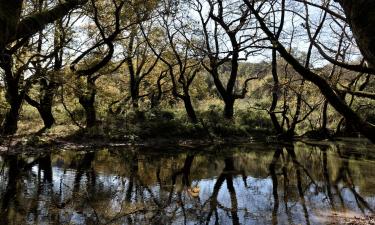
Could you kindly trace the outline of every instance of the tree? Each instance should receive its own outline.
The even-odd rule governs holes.
[[[79,102],[85,110],[86,120],[86,128],[90,128],[95,126],[97,121],[96,111],[94,103],[95,103],[96,91],[96,82],[101,76],[100,70],[110,62],[114,54],[115,48],[114,42],[123,30],[121,20],[123,17],[122,11],[125,5],[126,0],[118,1],[114,0],[111,2],[101,2],[97,3],[93,0],[91,0],[92,14],[92,19],[97,30],[92,33],[97,32],[98,38],[93,46],[84,51],[71,63],[71,69],[78,77],[78,79],[84,78],[85,82],[80,82],[81,84],[78,93]],[[76,65],[84,59],[89,59],[87,64],[81,68],[76,69]],[[104,13],[104,8],[108,9],[112,8],[113,10],[108,19],[107,13]]]
[[[28,65],[36,57],[30,57],[27,62],[23,62],[21,67],[16,70],[13,68],[17,60],[15,56],[17,52],[22,51],[23,46],[27,46],[28,42],[33,35],[42,30],[47,25],[65,16],[72,10],[85,3],[85,0],[71,0],[60,3],[48,10],[42,11],[41,12],[35,11],[25,15],[26,11],[23,7],[24,0],[11,1],[1,0],[0,3],[0,33],[3,35],[0,35],[0,66],[4,80],[7,101],[10,106],[1,127],[1,134],[4,135],[14,134],[17,130],[17,125],[19,118],[19,114],[24,97],[30,86],[31,77],[23,86],[24,78],[24,71]]]
[[[312,70],[303,66],[293,55],[289,53],[281,42],[276,38],[274,33],[270,29],[261,15],[262,5],[258,8],[255,3],[245,0],[244,1],[254,15],[262,30],[266,34],[273,46],[286,61],[291,64],[296,71],[303,77],[307,80],[311,82],[318,87],[327,100],[338,112],[344,116],[346,120],[355,126],[355,128],[368,138],[373,141],[375,141],[375,126],[369,122],[365,120],[352,109],[339,94],[329,83],[327,80],[316,73]],[[310,41],[315,41],[311,37],[309,34]],[[322,27],[323,23],[320,23]]]
[[[201,70],[200,61],[195,54],[193,46],[194,38],[191,32],[192,24],[186,23],[185,24],[186,18],[178,9],[179,5],[175,5],[171,4],[171,1],[165,1],[163,5],[162,13],[159,14],[159,24],[162,30],[161,33],[164,34],[165,42],[162,46],[158,46],[160,50],[158,52],[154,45],[147,36],[143,27],[142,32],[154,54],[167,66],[172,84],[172,93],[174,97],[182,100],[188,117],[192,123],[197,123],[198,119],[190,95],[190,88],[195,78],[200,71]]]
[[[370,68],[375,68],[375,35],[372,31],[373,24],[375,23],[375,17],[374,13],[375,9],[375,2],[370,0],[360,0],[356,1],[346,0],[334,0],[339,3],[344,11],[346,18],[346,20],[350,27],[354,35],[356,41],[361,52],[366,59],[368,63]]]
[[[293,80],[296,80],[295,76],[290,76],[289,73],[294,73],[294,71],[290,71],[288,62],[284,67],[283,71],[285,82],[282,89],[284,98],[283,107],[281,111],[282,122],[280,123],[276,115],[275,109],[276,109],[279,97],[278,94],[280,92],[279,73],[280,71],[278,67],[279,61],[277,57],[277,52],[276,48],[272,48],[272,60],[271,64],[272,68],[272,76],[274,84],[272,91],[272,100],[269,112],[272,122],[278,135],[283,138],[290,139],[294,137],[296,133],[296,129],[297,125],[305,120],[316,108],[318,104],[312,106],[305,98],[307,86],[306,85],[306,81],[303,77],[300,81],[297,79],[299,84],[293,87]],[[278,22],[274,16],[272,23],[273,31],[277,40],[279,40],[284,27],[285,19],[285,0],[283,0],[279,3],[281,14]],[[307,52],[297,59],[303,63],[305,68],[309,68],[311,63],[313,44],[312,42],[308,47]],[[294,22],[294,16],[292,20],[291,31],[292,34],[289,41],[289,52],[293,51],[292,44],[295,41],[293,36],[298,35]],[[295,111],[289,120],[287,113],[293,108],[291,103],[293,99],[287,95],[290,91],[292,96],[296,95]],[[303,117],[302,113],[303,107],[304,105],[308,106],[309,110]],[[271,5],[272,10],[273,9],[277,8],[278,1]],[[317,30],[313,37],[315,40],[319,32]],[[286,124],[286,129],[284,128]]]
[[[33,86],[37,86],[38,90],[34,98],[30,93],[25,93],[25,98],[26,102],[37,109],[43,121],[44,127],[37,133],[40,133],[52,127],[55,122],[54,116],[52,113],[52,108],[55,95],[59,86],[59,82],[61,71],[63,67],[64,48],[69,42],[67,35],[69,28],[76,22],[71,20],[71,14],[65,20],[61,19],[57,20],[51,29],[53,32],[52,44],[47,41],[50,37],[48,34],[40,31],[38,35],[37,51],[40,55],[43,47],[51,51],[50,55],[53,62],[41,64],[42,63],[34,63],[35,74],[40,74],[37,79],[35,79]],[[39,4],[39,10],[42,11],[43,7],[43,0]],[[48,44],[52,46],[49,49]]]
[[[139,99],[148,95],[141,95],[140,92],[141,84],[156,68],[161,57],[155,57],[151,50],[148,46],[141,33],[138,25],[132,25],[130,29],[126,51],[126,62],[128,70],[129,80],[129,87],[132,105],[135,110],[138,110],[139,103]],[[153,30],[152,23],[149,30],[147,33],[148,38],[152,40],[152,28]]]
[[[215,85],[224,102],[224,116],[228,119],[232,119],[234,114],[234,104],[236,99],[244,98],[247,92],[247,86],[249,81],[257,78],[249,78],[244,81],[241,92],[235,89],[237,82],[239,61],[244,60],[249,53],[246,53],[245,50],[259,41],[254,36],[257,32],[248,26],[249,22],[249,10],[243,8],[243,4],[237,1],[232,2],[219,0],[215,1],[208,0],[207,3],[197,0],[192,4],[200,19],[199,24],[202,29],[201,31],[203,40],[200,49],[205,58],[202,64],[212,77]],[[230,72],[229,77],[225,79],[220,72],[220,67],[230,61]],[[208,5],[209,12],[206,16],[204,5]],[[250,35],[244,35],[244,30],[248,31]],[[240,57],[241,52],[245,54],[245,58]],[[227,44],[231,45],[226,48]]]

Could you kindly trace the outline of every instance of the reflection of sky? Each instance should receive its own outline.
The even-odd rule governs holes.
[[[88,218],[93,219],[96,213],[103,222],[119,216],[114,224],[128,224],[127,217],[120,217],[131,207],[145,206],[150,211],[135,213],[130,217],[134,224],[148,224],[152,223],[171,224],[184,224],[184,213],[186,214],[187,224],[204,224],[210,211],[212,196],[217,179],[221,172],[222,167],[216,170],[212,168],[208,175],[203,174],[191,182],[193,187],[197,185],[200,189],[198,198],[194,198],[189,195],[187,187],[181,187],[179,182],[172,188],[170,177],[162,181],[162,188],[156,182],[148,186],[144,186],[141,181],[136,179],[141,173],[137,174],[133,180],[133,185],[130,204],[125,204],[130,178],[120,175],[115,171],[104,172],[96,171],[96,181],[94,187],[90,187],[91,182],[86,171],[82,173],[78,193],[73,193],[77,173],[74,169],[66,168],[63,161],[57,161],[52,169],[53,177],[53,185],[42,184],[38,191],[38,180],[43,181],[43,171],[40,172],[38,166],[34,166],[22,179],[19,201],[26,210],[25,214],[30,225],[37,221],[41,224],[47,224],[54,220],[56,213],[60,217],[59,222],[75,224],[83,224],[88,223]],[[252,176],[262,165],[251,167],[251,171],[247,171],[246,186],[242,176],[234,176],[233,182],[238,208],[233,211],[231,197],[228,189],[226,180],[222,183],[217,196],[218,205],[217,206],[219,224],[232,224],[232,211],[237,213],[240,224],[271,224],[274,205],[273,184],[270,177],[260,178]],[[304,214],[304,206],[299,198],[295,180],[291,176],[288,190],[289,196],[286,207],[284,200],[283,177],[277,172],[279,205],[277,216],[278,224],[306,224],[306,215],[311,224],[321,224],[320,216],[324,213],[330,213],[331,207],[326,190],[326,185],[323,181],[315,180],[318,187],[313,184],[309,184],[310,180],[302,173],[302,185],[308,214]],[[340,182],[338,188],[344,205],[347,211],[361,212],[352,191]],[[364,198],[371,207],[375,207],[375,196],[371,190],[366,190]],[[335,206],[340,210],[341,204],[336,189],[331,188]],[[209,170],[211,165],[199,164],[199,171]],[[37,206],[37,211],[31,211],[31,206],[36,200]],[[0,191],[4,192],[6,188],[6,182],[2,182]],[[210,220],[210,224],[214,224],[215,220],[214,212]],[[0,175],[0,181],[7,181],[4,175]],[[355,191],[361,195],[360,187],[356,186]],[[169,191],[174,188],[169,203]],[[364,164],[361,168],[367,168],[372,164]],[[313,176],[318,176],[318,172],[312,171]],[[255,157],[249,157],[249,161],[253,162]],[[246,153],[242,155],[242,159],[246,159]],[[39,191],[39,198],[35,200]],[[194,174],[194,165],[191,172]],[[331,173],[338,172],[332,169]],[[63,207],[57,208],[63,203]],[[41,177],[37,178],[39,172]],[[7,174],[5,169],[3,174]]]

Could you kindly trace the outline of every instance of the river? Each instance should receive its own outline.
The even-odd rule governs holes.
[[[344,140],[335,142],[316,142],[272,143],[259,142],[233,145],[219,145],[200,147],[109,147],[97,149],[87,148],[83,149],[61,150],[56,146],[53,150],[39,154],[3,154],[0,158],[0,201],[1,207],[0,218],[1,224],[245,224],[339,224],[345,222],[345,218],[360,218],[372,214],[375,207],[375,146],[363,140]]]

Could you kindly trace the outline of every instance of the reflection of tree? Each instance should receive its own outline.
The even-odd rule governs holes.
[[[130,166],[130,172],[128,186],[126,193],[125,202],[130,204],[132,195],[134,184],[136,182],[138,170],[138,160],[135,154],[132,154],[131,159],[129,162]]]
[[[270,176],[273,184],[273,189],[272,191],[274,202],[272,214],[272,224],[278,224],[279,202],[279,176],[284,176],[284,184],[282,188],[284,192],[285,209],[288,214],[288,202],[289,182],[294,180],[305,220],[306,225],[310,223],[310,218],[307,203],[306,193],[312,186],[316,190],[315,194],[323,194],[333,210],[337,210],[337,204],[334,200],[339,199],[342,209],[347,208],[342,192],[343,189],[348,189],[353,196],[358,207],[364,214],[366,210],[373,212],[373,210],[369,204],[357,191],[349,165],[350,159],[353,153],[350,149],[343,151],[337,146],[340,160],[334,158],[337,162],[341,162],[338,168],[337,173],[330,171],[330,163],[328,153],[331,147],[330,145],[317,145],[309,144],[316,153],[310,152],[310,156],[311,161],[320,162],[321,168],[317,167],[311,167],[313,163],[306,160],[298,159],[295,149],[295,144],[291,143],[277,147],[275,151],[269,167]],[[294,179],[287,176],[292,173],[286,169],[289,162],[292,162],[291,168],[295,175]],[[322,174],[322,179],[317,182],[314,180],[319,178],[319,174]],[[331,178],[331,174],[337,174],[336,180]],[[284,153],[287,153],[286,158],[291,160],[285,160]],[[306,147],[301,151],[307,151]],[[341,182],[344,186],[340,188]],[[287,219],[291,219],[289,214]]]
[[[230,194],[231,204],[231,213],[233,225],[241,224],[239,222],[239,218],[237,214],[238,204],[235,189],[233,185],[233,175],[227,175],[226,182],[227,180],[227,187]],[[230,159],[229,162],[231,164],[233,171],[234,169],[233,162],[233,158]],[[228,159],[225,160],[226,164],[226,168],[228,165]]]
[[[95,157],[95,152],[88,152],[84,154],[83,158],[79,161],[77,166],[76,167],[76,173],[74,181],[73,193],[78,193],[80,190],[80,186],[82,178],[85,172],[86,172],[87,177],[91,182],[92,187],[96,186],[95,185],[96,179],[95,171],[92,168],[92,163]],[[86,183],[89,185],[89,182]]]
[[[38,164],[37,178],[36,181],[37,182],[36,187],[36,192],[34,197],[31,201],[31,207],[29,211],[30,213],[34,214],[34,220],[36,224],[37,222],[39,217],[38,208],[40,201],[40,195],[41,195],[43,191],[48,190],[52,191],[52,184],[53,178],[51,160],[51,154],[50,153],[42,155],[34,162]],[[42,177],[41,172],[43,172],[43,180]]]
[[[14,155],[11,155],[6,157],[4,161],[8,164],[8,174],[7,176],[8,180],[4,194],[2,195],[1,210],[0,217],[2,221],[3,224],[8,224],[9,222],[9,216],[8,214],[11,210],[12,204],[10,203],[14,202],[14,207],[17,207],[19,203],[17,201],[17,195],[19,190],[17,187],[17,182],[19,182],[19,178],[23,162],[19,160],[18,156]]]
[[[179,214],[183,217],[184,224],[188,224],[188,213],[193,213],[197,217],[201,216],[202,210],[207,203],[209,204],[210,208],[207,219],[207,223],[209,222],[213,213],[215,213],[216,223],[217,225],[219,222],[218,209],[221,209],[231,214],[232,222],[234,224],[240,224],[237,212],[238,205],[235,188],[233,182],[234,176],[240,174],[244,177],[244,171],[239,171],[235,170],[234,161],[234,157],[226,157],[224,161],[225,163],[225,167],[219,177],[217,178],[212,195],[203,205],[198,205],[199,197],[190,196],[182,190],[189,190],[192,184],[190,178],[192,166],[195,156],[194,154],[188,154],[185,159],[183,165],[170,175],[171,183],[170,188],[164,188],[160,175],[161,166],[159,163],[155,170],[156,174],[157,182],[159,185],[159,195],[156,195],[152,189],[146,185],[144,185],[140,179],[138,182],[145,192],[147,192],[155,208],[150,207],[148,212],[153,214],[150,217],[149,222],[155,224],[161,224],[177,220],[176,219]],[[225,180],[226,182],[231,201],[231,208],[227,208],[219,203],[217,199],[219,191]],[[181,179],[182,189],[175,189],[179,179]],[[165,200],[161,192],[166,189],[168,193]],[[193,207],[189,199],[196,203]],[[186,205],[190,205],[188,209]]]
[[[365,214],[365,209],[370,210],[368,211],[373,212],[373,210],[365,199],[360,195],[356,189],[353,178],[351,172],[349,162],[352,157],[356,158],[358,155],[350,149],[345,148],[341,148],[340,145],[336,145],[337,151],[337,155],[339,158],[338,162],[341,162],[337,170],[337,175],[335,179],[331,182],[330,174],[333,174],[329,170],[328,150],[332,149],[330,145],[316,144],[308,144],[318,149],[321,152],[322,158],[321,157],[324,180],[324,187],[325,193],[330,204],[333,210],[337,209],[335,199],[336,196],[339,199],[342,209],[346,209],[344,198],[342,195],[342,191],[345,187],[352,193],[358,207]],[[341,181],[344,186],[340,191],[339,185]]]
[[[187,188],[190,187],[190,177],[191,167],[194,160],[195,155],[187,155],[186,159],[185,159],[183,167],[178,171],[172,175],[172,186],[169,197],[169,203],[171,203],[172,195],[173,191],[173,187],[175,186],[177,178],[180,175],[182,175],[182,182],[183,188]],[[182,193],[180,191],[178,194],[178,199],[180,203],[182,212],[184,219],[184,224],[188,223],[187,222],[185,205],[182,197]]]
[[[190,186],[190,181],[189,176],[190,178],[191,167],[194,160],[195,155],[187,155],[186,159],[185,159],[183,167],[172,174],[171,178],[172,182],[171,188],[168,201],[169,203],[172,201],[173,191],[174,193],[174,188],[177,182],[177,178],[180,176],[182,176],[181,181],[182,179],[182,184],[183,188],[191,187]]]
[[[330,204],[333,209],[335,209],[334,197],[333,197],[331,184],[329,171],[328,168],[328,161],[327,156],[328,146],[322,146],[320,147],[322,154],[323,171],[325,186],[326,187],[325,189],[327,193]]]
[[[38,206],[41,193],[44,186],[50,187],[52,180],[52,169],[51,165],[50,154],[46,154],[35,158],[35,159],[30,162],[26,162],[20,155],[9,155],[4,157],[4,162],[7,166],[7,174],[3,174],[7,179],[6,187],[1,197],[1,210],[0,212],[1,224],[14,224],[23,220],[26,221],[26,215],[24,219],[22,215],[34,214],[34,220],[37,221],[39,215],[38,210]],[[26,203],[22,197],[23,179],[29,180],[35,176],[35,195]],[[31,168],[36,165],[38,165],[38,170],[37,175],[31,176]],[[43,180],[41,173],[43,170]]]
[[[98,199],[96,187],[96,182],[97,176],[92,164],[93,164],[96,155],[94,151],[90,151],[85,153],[82,159],[78,160],[78,164],[76,166],[76,172],[74,180],[73,188],[72,193],[72,201],[79,203],[76,207],[76,210],[81,214],[85,208],[91,208],[93,212],[94,218],[90,217],[86,218],[87,222],[91,221],[94,223],[99,223],[99,216],[95,208],[91,203]],[[85,182],[87,186],[86,192],[81,191],[81,185],[82,177],[86,173],[87,182]],[[80,198],[81,202],[76,201],[75,198]],[[82,196],[83,193],[86,194]],[[71,200],[66,201],[70,202]]]
[[[20,156],[10,156],[4,157],[6,165],[2,176],[6,178],[2,192],[0,218],[1,224],[14,223],[24,224],[26,220],[38,224],[47,217],[50,223],[68,223],[75,212],[85,223],[144,224],[187,223],[191,222],[217,224],[225,222],[229,218],[233,224],[240,224],[242,202],[237,199],[237,193],[247,192],[251,193],[257,186],[252,183],[246,184],[246,175],[244,171],[259,173],[260,168],[266,176],[265,166],[251,164],[271,159],[268,170],[273,186],[270,195],[273,199],[273,209],[266,211],[272,218],[272,225],[283,222],[292,224],[296,214],[301,215],[304,224],[309,224],[315,204],[328,206],[333,210],[357,207],[364,212],[372,211],[370,204],[359,192],[358,187],[354,185],[357,175],[355,165],[351,158],[357,157],[350,148],[337,148],[339,157],[331,157],[332,149],[330,145],[323,145],[299,148],[294,143],[277,145],[274,152],[264,158],[257,157],[254,161],[254,155],[241,157],[228,154],[219,160],[215,155],[199,155],[194,152],[184,154],[160,155],[125,151],[97,153],[89,152],[78,156],[69,154],[61,161],[68,162],[63,168],[69,172],[60,177],[56,177],[60,172],[53,174],[51,161],[57,157],[46,154],[26,160]],[[218,174],[215,180],[209,175],[210,179],[201,183],[213,185],[211,190],[207,192],[206,185],[198,187],[198,195],[193,195],[188,191],[194,188],[197,180],[207,178],[205,170]],[[269,197],[266,193],[269,189],[262,189],[261,194],[254,192],[256,200]],[[256,208],[263,204],[250,206],[247,210],[253,211],[255,216],[259,213]],[[278,221],[284,209],[289,221]],[[221,194],[225,192],[227,201],[223,202]],[[242,182],[241,176],[245,184],[238,187],[236,181]],[[347,201],[348,196],[354,201]],[[242,169],[242,165],[250,166]],[[109,172],[103,172],[106,168]]]
[[[272,224],[276,224],[278,223],[277,218],[279,206],[278,187],[278,181],[276,173],[276,164],[282,152],[282,148],[278,147],[277,148],[274,154],[271,162],[269,168],[270,173],[272,181],[273,187],[272,194],[273,192],[274,204],[272,214]]]
[[[150,188],[142,184],[151,197],[156,206],[156,210],[154,210],[154,214],[150,220],[155,224],[162,224],[166,222],[165,219],[168,214],[166,209],[170,210],[172,218],[168,218],[168,221],[173,221],[174,217],[175,217],[178,210],[181,209],[185,225],[187,222],[187,218],[185,206],[185,202],[182,195],[182,192],[178,190],[175,192],[175,188],[178,179],[181,175],[181,182],[184,188],[189,188],[191,183],[190,178],[191,169],[195,156],[194,154],[188,154],[185,159],[182,168],[177,170],[176,172],[172,173],[171,178],[171,183],[167,199],[163,199],[162,193],[164,189],[163,184],[160,177],[160,170],[161,165],[159,164],[156,170],[156,175],[160,189],[159,190],[159,197],[157,198]],[[177,205],[173,198],[176,195],[177,197]],[[171,208],[174,207],[173,211]]]
[[[131,199],[134,185],[137,179],[138,169],[138,160],[136,155],[135,154],[131,154],[130,167],[130,174],[129,178],[128,187],[126,191],[125,202],[126,203],[128,204],[131,203]],[[131,216],[127,216],[127,220],[128,224],[133,224],[134,221],[132,220]]]
[[[291,142],[290,144],[286,144],[282,146],[277,147],[272,160],[270,164],[269,169],[270,174],[273,185],[273,192],[272,190],[274,201],[274,205],[272,213],[272,224],[277,224],[278,223],[277,219],[279,206],[278,183],[277,173],[276,168],[278,161],[281,160],[281,156],[285,149],[288,155],[291,159],[293,163],[293,168],[295,171],[297,185],[297,189],[300,202],[302,206],[306,224],[310,224],[309,215],[304,194],[306,189],[303,188],[302,177],[302,173],[303,171],[311,181],[311,183],[316,184],[312,177],[308,171],[298,160],[294,148],[294,146]],[[289,180],[287,171],[285,166],[283,165],[281,174],[284,178],[284,195],[285,207],[288,212],[288,202],[287,204],[288,198],[287,194],[288,192]],[[288,218],[290,218],[290,214],[288,213]]]
[[[219,224],[219,220],[217,208],[219,207],[224,209],[218,201],[218,194],[224,181],[226,181],[228,190],[230,195],[231,203],[231,207],[230,211],[233,225],[239,224],[239,218],[237,212],[238,206],[236,194],[235,189],[233,185],[233,179],[234,175],[238,174],[242,174],[242,172],[236,171],[234,165],[234,161],[233,157],[226,157],[224,161],[225,162],[225,166],[222,172],[217,179],[213,189],[213,192],[209,200],[210,209],[206,218],[207,225],[210,221],[213,213],[215,213],[215,224]]]
[[[300,163],[298,162],[294,149],[294,145],[292,144],[288,145],[286,145],[286,149],[288,153],[291,157],[293,162],[294,168],[296,170],[297,186],[299,196],[301,204],[303,209],[306,222],[306,224],[310,224],[308,210],[307,211],[306,201],[304,195],[304,191],[302,186],[301,167],[302,167]],[[313,183],[315,183],[311,177],[306,169],[304,169],[304,171],[309,178],[310,178]]]
[[[46,182],[52,184],[53,178],[52,169],[51,158],[51,154],[49,153],[39,157],[38,161],[39,167],[38,169],[43,171],[43,182]]]
[[[172,159],[168,157],[164,159],[163,155],[159,156],[153,156],[151,161],[147,161],[147,165],[152,167],[144,169],[144,165],[139,169],[140,160],[145,161],[148,159],[139,159],[145,156],[137,152],[123,152],[115,155],[120,158],[128,166],[125,173],[120,176],[127,176],[127,186],[124,187],[124,200],[122,204],[123,210],[111,218],[106,220],[113,222],[123,219],[127,220],[127,224],[138,224],[144,220],[141,213],[148,212],[147,221],[153,224],[163,224],[169,221],[174,221],[178,213],[182,212],[185,222],[187,223],[185,208],[184,204],[186,200],[179,189],[175,189],[179,179],[181,176],[181,183],[186,187],[190,187],[190,177],[191,169],[195,156],[194,154],[188,154],[184,161],[183,166],[177,170],[173,169],[171,175],[166,179],[164,174],[161,171],[167,168],[163,163],[164,160],[170,161]],[[150,185],[148,181],[143,178],[151,178],[150,174],[155,174],[158,190],[154,184]]]
[[[353,195],[355,199],[357,205],[360,210],[364,213],[365,213],[365,209],[366,209],[373,213],[374,211],[365,199],[357,192],[352,175],[350,169],[349,161],[353,154],[350,150],[351,149],[345,149],[341,150],[339,146],[337,146],[339,154],[342,159],[341,161],[341,165],[338,170],[338,175],[334,182],[334,186],[340,196],[340,201],[341,199],[342,204],[344,204],[344,202],[343,198],[340,193],[339,186],[340,181],[344,182],[346,188],[348,188]]]

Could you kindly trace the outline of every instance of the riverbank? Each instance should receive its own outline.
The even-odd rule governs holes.
[[[263,143],[281,146],[297,142],[301,142],[310,145],[328,145],[337,142],[353,143],[354,146],[357,143],[366,143],[371,144],[367,139],[351,137],[336,137],[328,139],[316,139],[308,137],[296,137],[290,140],[280,139],[279,137],[260,132],[253,136],[251,134],[239,136],[240,135],[216,136],[201,135],[200,137],[194,136],[180,136],[172,135],[169,137],[164,134],[158,136],[141,138],[135,135],[124,135],[122,139],[104,135],[92,134],[86,130],[77,130],[68,135],[60,135],[64,133],[59,132],[59,135],[52,131],[63,129],[55,126],[54,130],[49,131],[42,134],[26,134],[10,136],[2,139],[0,146],[0,154],[15,154],[22,153],[37,154],[57,149],[62,150],[72,150],[111,148],[125,147],[146,148],[156,149],[156,151],[164,151],[169,148],[179,148],[184,150],[195,149],[202,147],[207,149],[207,147],[220,145],[225,146],[232,146],[245,145],[258,143]]]

